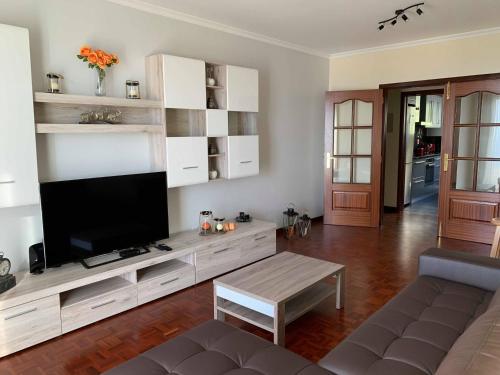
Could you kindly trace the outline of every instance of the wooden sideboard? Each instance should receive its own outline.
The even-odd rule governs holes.
[[[276,224],[255,220],[251,223],[239,224],[236,231],[218,235],[199,236],[196,230],[174,234],[168,239],[160,242],[172,247],[172,251],[160,251],[153,247],[149,253],[86,270],[81,264],[68,264],[61,267],[48,269],[42,275],[33,275],[26,272],[16,274],[18,285],[0,296],[0,358],[7,355],[143,304],[272,255],[276,253]]]

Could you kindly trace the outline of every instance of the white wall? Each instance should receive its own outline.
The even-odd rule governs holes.
[[[364,89],[378,88],[380,84],[403,82],[440,78],[493,73],[500,73],[500,33],[492,34],[409,47],[345,56],[334,57],[330,59],[330,82],[329,86],[331,90]]]
[[[169,190],[171,233],[196,226],[200,209],[213,209],[217,215],[232,217],[242,210],[249,211],[256,217],[279,222],[281,213],[289,202],[293,202],[301,209],[307,209],[312,216],[322,215],[323,168],[324,94],[328,85],[328,60],[256,41],[134,10],[100,0],[1,0],[0,5],[0,22],[29,28],[30,32],[33,84],[36,91],[45,90],[45,74],[50,71],[63,74],[66,93],[93,95],[95,79],[93,72],[75,57],[81,45],[86,44],[119,54],[121,64],[111,68],[107,78],[108,96],[123,96],[125,79],[139,79],[144,93],[144,56],[161,52],[256,68],[260,74],[260,111],[259,116],[261,175],[254,177],[173,189]],[[74,178],[149,171],[147,142],[143,135],[38,135],[40,179],[45,180]],[[0,213],[0,223],[9,223],[9,230],[0,229],[0,249],[13,259],[16,270],[27,267],[27,244],[41,240],[39,207],[31,207]]]

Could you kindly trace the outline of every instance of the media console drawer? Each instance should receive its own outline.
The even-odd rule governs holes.
[[[51,296],[20,305],[0,311],[0,356],[4,356],[60,335],[61,333],[61,321],[60,314],[59,295]]]
[[[196,282],[200,282],[229,271],[239,267],[240,263],[242,240],[234,240],[232,241],[208,246],[201,248],[196,251]]]
[[[275,229],[264,232],[255,234],[249,237],[243,241],[241,255],[241,266],[257,261],[266,257],[276,254],[276,232]]]
[[[92,290],[84,290],[76,292],[74,296],[70,294],[65,300],[61,299],[62,306],[61,311],[62,329],[62,333],[68,332],[130,309],[137,306],[137,285],[121,280],[117,276],[116,280],[107,280],[88,287]],[[98,294],[92,291],[103,291]],[[114,286],[115,290],[112,290]]]
[[[144,275],[141,275],[143,280],[139,280],[138,287],[138,304],[140,305],[173,293],[185,288],[189,287],[195,284],[195,270],[193,265],[178,261],[171,261],[172,264],[166,265],[161,264],[150,268],[144,272]]]

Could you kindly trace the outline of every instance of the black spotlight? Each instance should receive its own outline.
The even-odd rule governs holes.
[[[419,16],[423,14],[423,11],[419,8],[417,8],[416,12]]]
[[[408,17],[404,14],[400,17],[406,22],[408,19]]]
[[[394,25],[392,26],[396,25],[397,21],[395,18],[392,22],[391,20],[391,25]]]
[[[384,25],[382,24],[380,25],[379,25],[378,29],[381,30],[385,29],[384,28]]]

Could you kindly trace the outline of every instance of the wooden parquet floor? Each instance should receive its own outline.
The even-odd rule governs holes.
[[[436,220],[433,216],[407,212],[403,214],[385,214],[384,225],[379,229],[324,226],[319,222],[314,223],[311,237],[307,239],[286,240],[278,237],[278,249],[291,251],[347,265],[346,307],[340,311],[336,310],[334,298],[326,300],[315,309],[286,327],[286,347],[313,361],[317,361],[411,281],[416,275],[418,255],[427,248],[434,246],[467,251],[485,255],[489,254],[489,246],[453,240],[436,240]],[[211,281],[199,285],[33,347],[0,360],[0,375],[75,374],[94,375],[111,368],[211,318],[213,313]],[[271,340],[270,334],[252,326],[229,318],[229,322]]]

